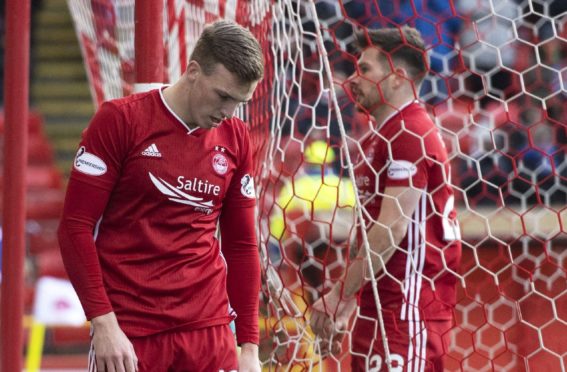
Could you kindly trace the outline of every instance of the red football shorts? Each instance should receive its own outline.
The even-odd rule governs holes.
[[[230,372],[238,370],[238,361],[235,338],[228,324],[189,331],[179,331],[165,332],[143,337],[130,338],[138,358],[139,372],[161,372],[165,371],[188,372]],[[94,352],[91,346],[91,352],[89,356],[89,371],[96,371]]]
[[[391,372],[402,372],[443,371],[443,356],[448,349],[449,333],[452,327],[452,321],[448,320],[411,321],[404,321],[388,317],[385,321],[385,326],[388,342],[389,351],[392,362],[391,367]],[[358,317],[352,335],[352,371],[366,371],[371,372],[388,371],[386,361],[383,341],[378,321],[373,319]]]

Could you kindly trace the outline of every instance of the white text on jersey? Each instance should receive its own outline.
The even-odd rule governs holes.
[[[201,197],[194,196],[187,193],[170,184],[163,179],[155,176],[151,173],[148,174],[152,182],[161,193],[167,196],[169,200],[178,203],[194,206],[196,211],[199,211],[207,214],[211,214],[213,210],[214,204],[212,200],[206,201]]]
[[[175,188],[182,190],[197,192],[208,194],[212,194],[216,196],[220,195],[220,186],[215,185],[210,183],[206,180],[204,181],[200,179],[195,178],[186,180],[184,176],[180,176],[177,178],[178,186]]]

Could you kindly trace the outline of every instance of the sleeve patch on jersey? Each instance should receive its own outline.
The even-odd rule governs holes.
[[[107,171],[107,167],[103,160],[91,153],[87,152],[83,145],[78,151],[74,163],[74,168],[79,171],[86,174],[96,176],[104,175]]]
[[[408,179],[414,176],[417,171],[417,167],[413,163],[403,160],[393,160],[389,165],[387,174],[389,179],[397,180]]]
[[[247,174],[242,177],[241,182],[241,192],[245,197],[253,199],[256,197],[255,193],[254,182],[253,178],[248,174]]]

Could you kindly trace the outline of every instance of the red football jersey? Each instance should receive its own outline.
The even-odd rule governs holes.
[[[385,271],[379,274],[378,287],[381,304],[385,311],[392,312],[402,320],[441,319],[450,319],[455,302],[455,292],[456,274],[461,254],[460,234],[454,207],[454,196],[450,179],[450,171],[447,153],[439,132],[425,110],[417,102],[411,102],[382,123],[376,132],[370,132],[360,145],[364,154],[359,154],[355,170],[357,186],[363,207],[374,222],[379,216],[385,186],[400,186],[416,188],[424,191],[409,225],[407,233],[396,252],[387,264]],[[361,293],[361,312],[376,317],[376,305],[370,282],[366,284]]]
[[[219,127],[209,130],[198,128],[191,130],[165,103],[160,89],[104,103],[84,133],[71,175],[67,202],[78,198],[76,185],[85,184],[107,192],[108,201],[94,233],[96,251],[104,288],[96,288],[97,275],[93,275],[89,282],[72,267],[75,254],[82,246],[70,250],[67,246],[81,244],[72,241],[72,228],[60,229],[60,237],[66,265],[89,319],[113,309],[123,330],[130,336],[141,336],[179,327],[192,329],[227,323],[236,317],[227,297],[227,265],[216,236],[219,217],[223,241],[225,236],[221,228],[231,229],[237,246],[234,261],[248,265],[241,269],[254,274],[258,262],[253,218],[235,220],[244,210],[254,212],[255,198],[251,152],[247,127],[240,119],[225,120]],[[258,285],[245,276],[239,286],[250,288],[246,311],[252,325],[245,325],[254,334],[258,313],[250,303],[257,307]],[[83,260],[92,265],[90,273],[97,273],[96,263],[87,258]],[[256,341],[257,335],[243,338],[240,342]],[[246,247],[250,261],[245,261],[242,247]]]

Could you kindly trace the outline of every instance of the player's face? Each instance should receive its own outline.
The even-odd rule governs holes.
[[[252,82],[242,82],[237,76],[226,69],[223,65],[219,63],[214,68],[212,72],[207,76],[199,66],[198,73],[194,74],[194,93],[192,96],[192,109],[193,125],[207,129],[215,128],[225,119],[233,116],[237,108],[250,100],[256,88],[258,81]]]
[[[387,104],[392,94],[391,78],[394,76],[388,63],[380,58],[380,53],[378,49],[374,47],[370,47],[363,51],[357,63],[358,67],[356,72],[350,77],[349,86],[353,96],[356,101],[358,109],[372,113],[381,106],[386,103]]]

